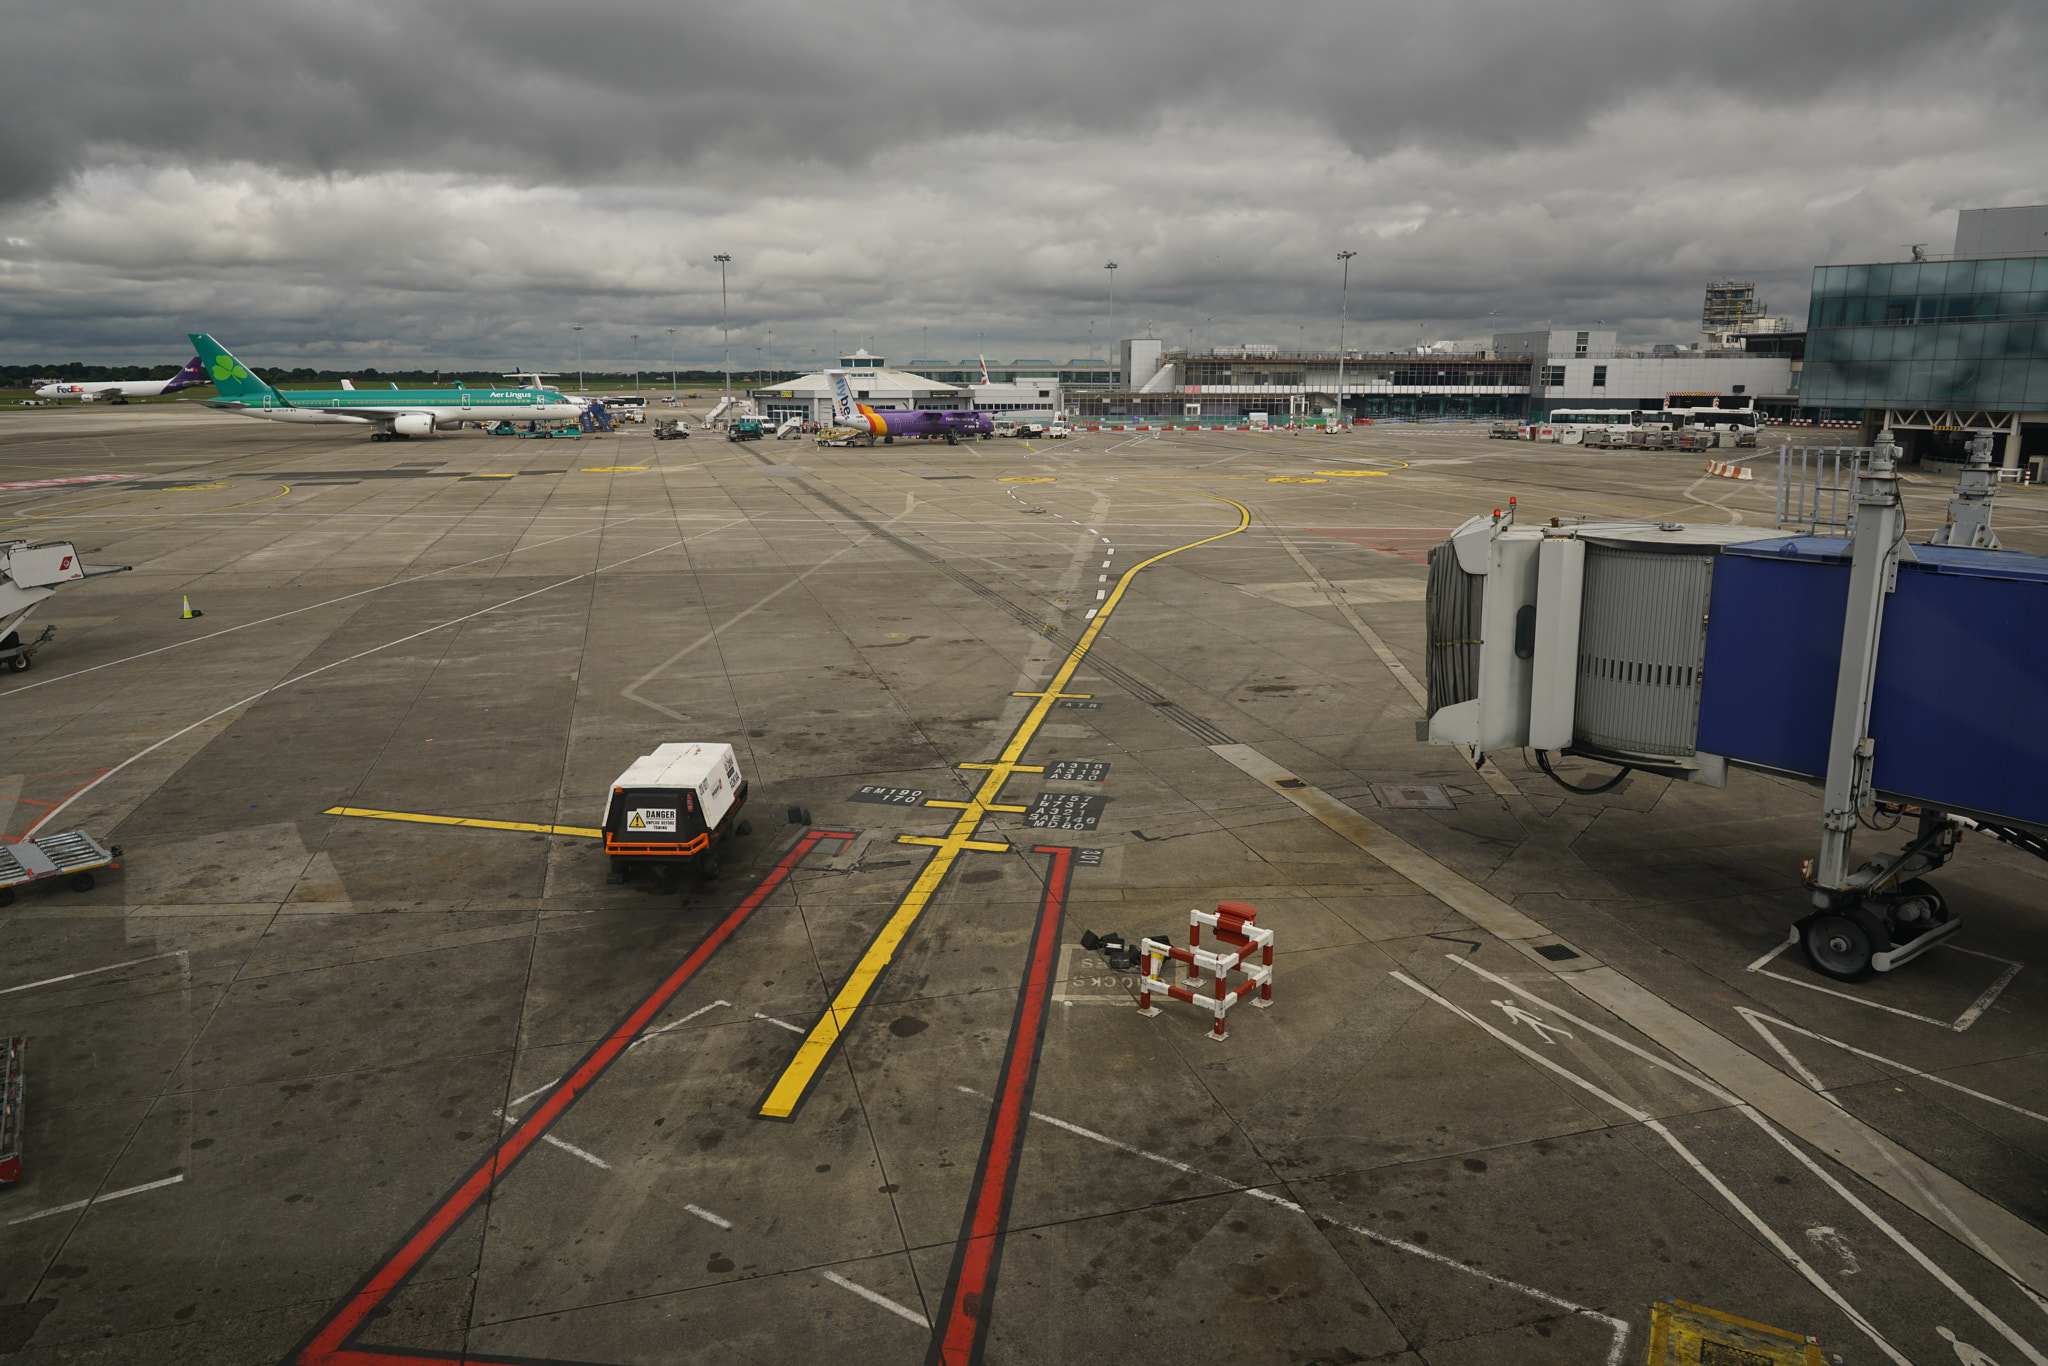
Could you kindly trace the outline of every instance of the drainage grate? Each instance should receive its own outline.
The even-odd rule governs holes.
[[[1561,944],[1535,946],[1535,952],[1546,959],[1553,961],[1565,961],[1579,958],[1581,955]]]

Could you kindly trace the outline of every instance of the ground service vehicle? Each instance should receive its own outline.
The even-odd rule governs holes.
[[[607,883],[622,883],[634,866],[666,870],[692,866],[705,881],[715,877],[724,840],[750,833],[750,824],[739,817],[749,793],[730,744],[679,742],[659,745],[652,753],[639,758],[614,782],[607,797],[602,827],[610,862]]]
[[[727,429],[727,441],[739,441],[760,440],[763,436],[763,422],[757,418],[734,418]]]

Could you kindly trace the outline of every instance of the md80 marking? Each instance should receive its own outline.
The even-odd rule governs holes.
[[[431,436],[436,430],[457,428],[464,421],[492,422],[514,420],[561,421],[577,419],[584,408],[553,389],[537,388],[471,390],[465,387],[383,391],[335,390],[280,391],[257,377],[208,334],[190,334],[219,396],[206,405],[265,420],[307,424],[341,424],[373,427],[372,441]]]

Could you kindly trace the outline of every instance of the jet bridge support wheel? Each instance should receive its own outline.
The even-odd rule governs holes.
[[[1891,938],[1882,918],[1858,904],[1825,909],[1799,922],[1800,942],[1809,963],[1822,974],[1843,982],[1859,982],[1873,974],[1872,956],[1891,947]]]

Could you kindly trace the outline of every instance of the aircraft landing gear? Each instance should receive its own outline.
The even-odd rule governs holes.
[[[893,436],[884,436],[883,440],[885,444],[893,444],[896,438]]]
[[[948,432],[945,437],[946,443],[950,446],[959,446],[959,441],[957,435]]]
[[[1795,923],[1794,933],[1810,964],[1822,974],[1846,982],[1862,981],[1874,972],[1890,971],[1953,936],[1961,927],[1961,920],[1952,916],[1943,894],[1922,877],[1904,875],[1931,872],[1947,862],[1955,849],[1957,827],[1943,811],[1921,811],[1918,836],[1896,855],[1871,859],[1850,876],[1852,885],[1838,890],[1814,889],[1816,912]]]

